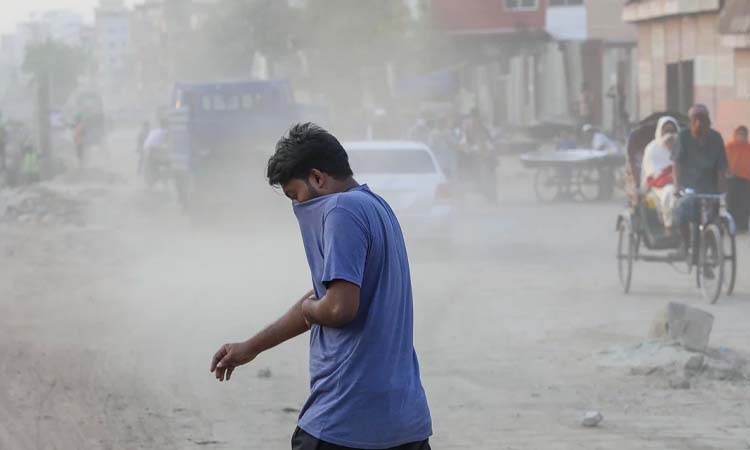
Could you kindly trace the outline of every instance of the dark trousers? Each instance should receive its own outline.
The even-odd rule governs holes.
[[[485,173],[486,169],[483,168],[482,163],[483,161],[479,154],[472,152],[462,152],[459,160],[460,166],[460,174],[461,180],[467,190],[473,192],[485,194],[487,189],[486,184],[486,177]]]
[[[292,437],[291,446],[292,450],[357,450],[352,448],[340,446],[321,441],[297,427]],[[406,444],[388,449],[383,450],[431,450],[428,439],[424,441]]]
[[[479,170],[481,190],[482,192],[490,203],[496,203],[498,199],[497,184],[497,158],[494,156],[485,156],[480,159],[480,165]]]
[[[738,231],[747,231],[750,219],[750,181],[739,177],[730,177],[728,180],[727,205],[727,209],[734,219],[737,227]]]

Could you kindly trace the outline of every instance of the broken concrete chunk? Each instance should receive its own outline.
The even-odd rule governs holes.
[[[704,359],[705,359],[703,355],[698,354],[690,357],[686,363],[684,368],[688,372],[696,372],[700,371],[703,367],[704,363]]]
[[[604,417],[600,412],[596,411],[588,411],[584,416],[582,422],[582,426],[587,427],[595,427],[599,425],[603,421]]]
[[[669,384],[672,389],[690,389],[691,385],[689,380],[682,376],[675,376],[670,379]]]
[[[666,310],[659,313],[651,331],[651,337],[664,337],[680,344],[687,350],[704,353],[708,345],[714,319],[713,315],[705,311],[678,303],[672,302],[667,306]]]

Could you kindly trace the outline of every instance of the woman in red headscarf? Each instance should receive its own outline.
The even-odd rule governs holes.
[[[733,217],[737,226],[738,231],[747,231],[750,217],[750,143],[748,140],[748,128],[744,126],[740,126],[735,130],[733,140],[727,144],[726,149],[727,157],[729,164],[728,192],[727,197],[727,207],[730,213]]]

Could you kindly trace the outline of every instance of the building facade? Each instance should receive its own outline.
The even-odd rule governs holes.
[[[638,63],[639,117],[645,117],[654,112],[668,110],[685,113],[692,103],[705,103],[713,113],[717,127],[727,136],[736,125],[750,121],[750,22],[750,3],[745,0],[631,0],[624,6],[623,19],[638,26]]]
[[[580,121],[580,95],[585,83],[589,92],[591,114],[586,119],[609,130],[622,128],[635,108],[635,82],[632,62],[635,44],[635,27],[622,22],[620,15],[621,0],[470,0],[459,2],[448,0],[432,0],[432,12],[436,26],[450,36],[455,43],[457,64],[462,65],[462,108],[473,103],[493,122],[499,125],[517,126],[546,121],[571,122]]]
[[[107,75],[114,72],[121,72],[126,68],[130,49],[130,15],[122,0],[101,0],[95,11],[95,51],[99,70],[102,75]]]
[[[214,8],[217,0],[146,0],[133,7],[130,18],[130,68],[133,87],[133,99],[137,104],[150,110],[166,103],[169,98],[173,84],[186,72],[185,66],[191,63],[195,63],[193,51],[190,46],[194,32],[205,20],[206,15]]]
[[[98,87],[102,94],[106,111],[126,109],[129,90],[128,71],[130,52],[130,14],[122,0],[100,0],[99,4],[95,11],[94,40]]]

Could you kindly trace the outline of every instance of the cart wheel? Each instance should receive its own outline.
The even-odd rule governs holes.
[[[536,196],[539,201],[545,203],[549,203],[556,200],[559,196],[560,190],[560,181],[556,170],[552,168],[540,168],[536,173],[534,179],[534,187]]]
[[[714,224],[710,224],[702,231],[700,239],[701,239],[698,257],[697,276],[699,285],[704,298],[713,304],[717,302],[721,294],[724,276],[724,247],[722,243],[722,238],[721,231],[718,226]]]
[[[618,273],[621,285],[625,293],[629,293],[631,285],[633,266],[636,250],[636,240],[634,237],[629,225],[625,223],[621,223],[618,228],[618,247],[617,251]]]
[[[723,224],[721,229],[722,233],[723,251],[724,261],[725,267],[728,263],[728,276],[726,294],[727,296],[731,296],[734,291],[736,281],[737,265],[736,236],[732,233],[727,225]]]
[[[616,190],[623,194],[627,193],[626,187],[627,183],[627,171],[625,166],[620,166],[622,167],[618,167],[614,170],[615,182],[615,186]]]
[[[586,201],[594,201],[600,198],[601,192],[601,171],[597,168],[594,167],[590,168],[584,168],[579,170],[577,176],[578,192],[582,199]]]

